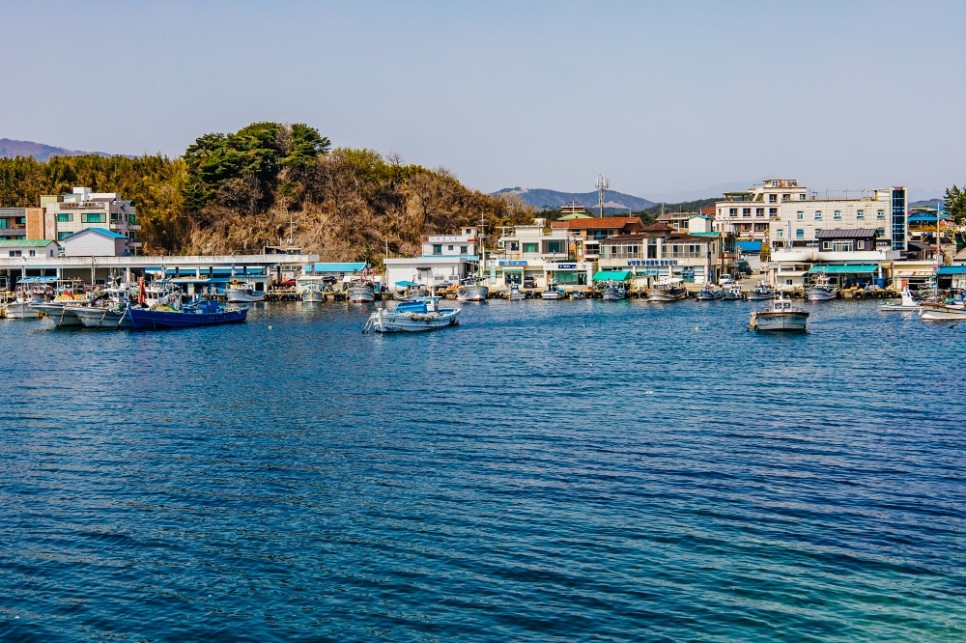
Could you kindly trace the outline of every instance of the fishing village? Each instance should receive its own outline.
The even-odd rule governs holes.
[[[137,206],[116,193],[97,193],[84,186],[57,197],[41,197],[41,208],[4,209],[4,238],[0,240],[0,315],[8,319],[50,318],[56,326],[155,327],[159,320],[138,321],[144,310],[163,321],[176,317],[149,311],[177,312],[184,319],[173,326],[244,321],[244,307],[261,301],[352,302],[397,301],[388,314],[424,320],[418,331],[455,324],[459,309],[427,309],[425,305],[443,299],[471,302],[490,298],[560,300],[595,298],[608,301],[636,298],[654,302],[867,299],[901,300],[883,305],[883,310],[916,309],[927,320],[966,319],[962,294],[966,281],[966,255],[954,242],[963,238],[940,207],[909,211],[904,188],[892,187],[846,198],[819,198],[793,179],[770,179],[745,191],[729,193],[701,211],[663,214],[647,226],[639,217],[596,214],[573,202],[553,220],[535,216],[531,222],[489,230],[485,219],[448,234],[423,236],[418,256],[392,257],[387,250],[381,261],[327,262],[288,243],[267,247],[259,255],[155,256],[139,254]],[[446,323],[429,324],[440,310],[450,310]],[[203,316],[197,302],[218,302],[205,307]]]

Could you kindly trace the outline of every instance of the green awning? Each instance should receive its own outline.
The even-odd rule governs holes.
[[[594,282],[598,282],[613,281],[620,282],[628,280],[633,272],[625,270],[623,271],[599,271],[594,274],[593,279]]]
[[[867,274],[877,272],[878,266],[874,264],[832,264],[828,265],[815,265],[807,272],[810,274],[827,273],[825,274]]]

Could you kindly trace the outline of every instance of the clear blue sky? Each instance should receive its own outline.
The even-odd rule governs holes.
[[[303,122],[315,127],[337,147],[368,148],[432,168],[447,168],[469,187],[487,192],[517,186],[591,192],[599,172],[609,177],[614,190],[649,198],[755,182],[767,177],[790,177],[813,189],[852,190],[907,184],[917,196],[939,196],[947,185],[966,183],[966,36],[966,1],[847,1],[484,1],[270,1],[4,0],[0,3],[3,97],[0,101],[0,136],[81,150],[178,156],[198,137],[208,132],[231,132],[256,121]]]

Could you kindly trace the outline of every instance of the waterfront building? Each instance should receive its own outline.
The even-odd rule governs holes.
[[[76,256],[97,257],[108,256],[113,257],[126,255],[128,251],[128,238],[123,234],[102,228],[88,228],[64,238],[62,242],[63,256]]]
[[[141,228],[136,219],[136,208],[131,201],[122,199],[117,193],[94,193],[87,187],[75,187],[71,193],[59,196],[46,195],[41,197],[42,210],[32,217],[29,213],[27,219],[28,237],[54,240],[61,243],[70,236],[88,228],[102,228],[126,237],[124,253],[131,255],[135,255],[142,244],[136,240],[136,232]]]
[[[498,284],[524,286],[531,284],[537,288],[545,288],[551,283],[574,287],[590,287],[596,263],[578,254],[578,234],[565,225],[547,225],[545,218],[536,218],[533,224],[521,225],[503,229],[494,254],[488,261],[488,270]],[[579,218],[560,223],[571,223],[603,220]]]
[[[815,231],[820,229],[877,228],[880,239],[887,239],[892,249],[903,250],[906,246],[908,208],[905,187],[890,187],[852,194],[846,192],[834,196],[827,192],[823,198],[799,185],[797,179],[766,179],[762,185],[739,191],[725,192],[725,199],[715,204],[715,229],[723,235],[730,235],[739,240],[758,240],[769,243],[773,247],[802,246],[815,239]]]
[[[820,229],[815,231],[815,238],[808,243],[773,250],[769,264],[769,280],[780,289],[787,291],[803,288],[819,273],[828,275],[832,284],[842,288],[854,285],[863,287],[872,283],[883,285],[892,278],[892,264],[902,258],[902,251],[892,249],[889,239],[880,239],[878,229]]]
[[[426,236],[421,239],[421,254],[417,257],[385,258],[386,286],[391,288],[398,283],[417,283],[424,286],[447,287],[477,274],[479,270],[479,229],[474,226],[464,226],[458,235],[440,235]]]
[[[674,231],[670,226],[658,223],[645,227],[641,232],[612,237],[600,241],[599,271],[606,272],[628,270],[638,277],[645,277],[650,281],[673,277],[680,278],[689,283],[702,284],[715,281],[721,269],[722,255],[722,241],[719,232],[700,230],[700,215],[692,216],[695,232]]]
[[[781,205],[806,201],[808,194],[805,188],[799,186],[796,179],[766,179],[761,186],[754,186],[746,190],[724,192],[724,199],[715,203],[715,217],[714,228],[724,237],[729,235],[735,239],[769,241],[770,237],[771,223],[779,221]]]
[[[878,239],[894,250],[907,250],[908,208],[905,187],[891,187],[873,190],[863,195],[850,196],[846,195],[820,198],[813,193],[808,199],[783,203],[778,209],[777,219],[772,222],[768,239],[772,248],[788,248],[807,247],[818,238],[817,234],[819,230],[876,229]]]
[[[637,233],[643,229],[644,225],[639,217],[614,217],[576,218],[565,220],[558,220],[551,223],[551,230],[565,230],[568,241],[568,247],[572,247],[574,257],[579,260],[590,261],[596,261],[599,256],[599,245],[601,240],[620,235]]]

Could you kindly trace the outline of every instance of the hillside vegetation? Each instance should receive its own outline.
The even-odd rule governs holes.
[[[367,260],[380,263],[388,243],[391,256],[418,254],[421,235],[453,232],[462,225],[479,225],[482,217],[491,232],[500,226],[531,222],[534,211],[517,200],[496,198],[465,188],[449,171],[405,164],[394,154],[387,158],[371,150],[335,149],[316,129],[303,124],[254,123],[232,134],[213,133],[199,137],[181,158],[101,156],[54,157],[43,163],[27,157],[0,160],[0,207],[37,207],[40,195],[69,193],[74,186],[87,186],[98,192],[115,192],[136,204],[145,254],[258,254],[267,245],[292,244],[331,261]]]

